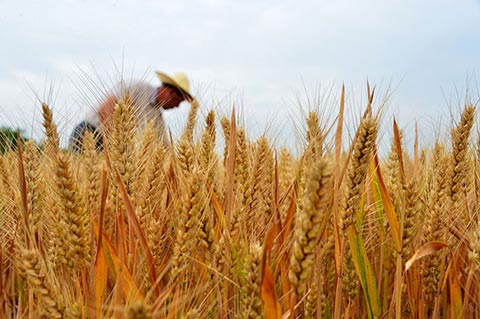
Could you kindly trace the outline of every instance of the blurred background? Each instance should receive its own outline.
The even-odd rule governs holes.
[[[234,104],[250,134],[267,134],[276,143],[295,147],[302,132],[304,113],[319,106],[325,116],[325,123],[331,124],[337,111],[342,84],[346,85],[349,128],[352,132],[359,115],[366,104],[366,83],[376,87],[376,108],[383,104],[383,141],[389,143],[393,116],[406,133],[406,142],[411,144],[416,121],[420,131],[420,140],[430,144],[439,130],[451,125],[451,114],[457,114],[466,102],[476,104],[479,96],[477,79],[480,51],[480,2],[463,0],[455,1],[430,0],[420,1],[313,1],[265,1],[202,0],[180,1],[52,1],[2,1],[0,6],[0,126],[19,128],[28,136],[38,139],[43,137],[40,101],[46,101],[52,107],[64,146],[72,129],[105,92],[122,78],[141,78],[158,85],[154,71],[174,72],[183,71],[189,75],[193,91],[201,102],[201,115],[213,108],[220,114],[229,115]],[[180,108],[165,112],[166,123],[174,135],[181,131],[189,107],[184,103]]]

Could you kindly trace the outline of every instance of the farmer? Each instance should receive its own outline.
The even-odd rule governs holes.
[[[187,77],[184,73],[175,73],[170,75],[160,72],[155,72],[162,83],[160,87],[154,87],[147,83],[142,81],[137,81],[127,85],[123,82],[117,86],[110,96],[107,97],[98,108],[89,113],[82,122],[75,127],[70,138],[69,145],[70,150],[74,152],[82,152],[84,135],[88,131],[92,132],[96,141],[96,147],[99,152],[103,149],[103,145],[102,132],[107,131],[113,124],[113,117],[115,105],[119,99],[124,97],[128,94],[134,106],[134,111],[136,116],[137,124],[144,125],[152,120],[154,124],[161,134],[165,134],[165,129],[162,114],[162,110],[176,108],[181,102],[185,100],[189,102],[193,101],[189,86],[189,81]]]

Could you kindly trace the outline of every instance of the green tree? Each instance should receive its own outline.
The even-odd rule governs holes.
[[[22,130],[18,129],[14,129],[7,127],[0,127],[0,154],[4,154],[11,149],[16,149],[17,145],[17,141],[19,136],[22,143],[27,140],[27,139],[23,134]]]

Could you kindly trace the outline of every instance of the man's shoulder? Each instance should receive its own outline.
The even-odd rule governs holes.
[[[141,80],[131,80],[129,81],[121,81],[117,84],[115,88],[115,92],[117,96],[122,96],[126,94],[124,93],[128,93],[131,95],[135,96],[140,95],[149,94],[155,90],[155,87],[149,83],[145,81]]]

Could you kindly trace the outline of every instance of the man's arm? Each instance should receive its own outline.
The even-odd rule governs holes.
[[[98,110],[98,114],[101,123],[105,130],[106,129],[110,129],[113,124],[113,117],[115,105],[117,103],[117,99],[113,96],[109,96],[101,105]]]

